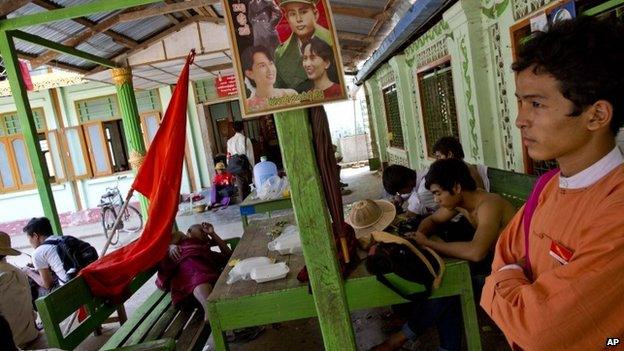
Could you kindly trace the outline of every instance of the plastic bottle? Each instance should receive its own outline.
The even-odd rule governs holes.
[[[267,160],[267,156],[262,156],[261,161],[255,165],[253,169],[254,183],[256,189],[260,189],[263,182],[267,179],[278,174],[276,165],[272,162]]]

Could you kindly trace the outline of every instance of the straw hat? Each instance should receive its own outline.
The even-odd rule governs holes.
[[[216,170],[225,170],[226,168],[223,162],[218,162],[215,167]]]
[[[12,256],[17,256],[22,254],[18,251],[12,248],[11,247],[11,240],[8,234],[3,232],[0,232],[0,255],[5,256],[9,255]]]
[[[367,199],[365,200],[359,201],[354,204],[351,211],[348,215],[347,222],[355,229],[356,237],[361,237],[369,234],[374,231],[381,231],[391,224],[395,217],[396,213],[396,209],[393,204],[385,200],[373,200]]]

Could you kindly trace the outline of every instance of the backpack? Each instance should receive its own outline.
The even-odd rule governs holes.
[[[246,155],[239,154],[235,154],[230,157],[227,167],[227,171],[235,175],[240,174],[246,171],[251,169],[251,165]]]
[[[373,232],[372,235],[376,243],[370,249],[365,264],[367,269],[370,273],[375,275],[378,281],[405,299],[412,301],[419,301],[428,297],[431,293],[432,289],[438,288],[441,283],[442,276],[444,272],[445,266],[443,261],[436,252],[428,248],[419,249],[410,240],[384,232]],[[388,280],[383,274],[394,273],[400,277],[407,280],[418,283],[424,286],[426,291],[412,294],[408,294],[402,291]]]
[[[70,236],[62,236],[60,237],[47,240],[42,244],[55,245],[57,253],[63,263],[63,267],[68,277],[68,281],[74,278],[79,274],[80,270],[98,259],[98,255],[96,250],[93,246],[86,242],[77,238]]]

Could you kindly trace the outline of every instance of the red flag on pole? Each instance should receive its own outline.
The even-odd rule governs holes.
[[[28,65],[25,61],[21,60],[19,60],[19,65],[21,73],[22,78],[27,91],[33,91],[34,89],[34,85],[33,85],[29,70]]]
[[[189,66],[193,61],[195,54],[193,50],[188,56],[162,123],[136,176],[132,188],[142,194],[150,200],[149,217],[141,237],[136,241],[103,257],[85,268],[80,272],[89,286],[93,295],[116,300],[124,294],[133,278],[138,274],[156,265],[165,255],[171,239],[171,233],[178,207],[186,137],[186,120],[189,74]]]

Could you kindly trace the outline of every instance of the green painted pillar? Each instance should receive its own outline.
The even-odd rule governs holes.
[[[18,59],[13,39],[6,31],[0,31],[0,54],[3,59],[9,82],[12,95],[14,100],[29,158],[30,159],[38,191],[45,216],[50,220],[54,233],[58,235],[62,235],[62,230],[49,180],[49,172],[38,142],[38,137],[27,93],[26,88],[21,78]]]
[[[111,69],[114,84],[115,84],[122,117],[123,128],[127,144],[129,159],[132,169],[136,173],[146,153],[144,141],[141,129],[139,113],[132,83],[132,74],[130,66]],[[140,203],[143,217],[147,218],[148,201],[142,196],[137,193]]]
[[[299,227],[302,244],[315,304],[326,350],[338,350],[342,351],[357,350],[345,294],[343,280],[339,269],[330,220],[312,142],[312,131],[309,123],[307,110],[296,110],[275,114],[275,121],[285,166],[291,187],[291,195],[295,216]]]

